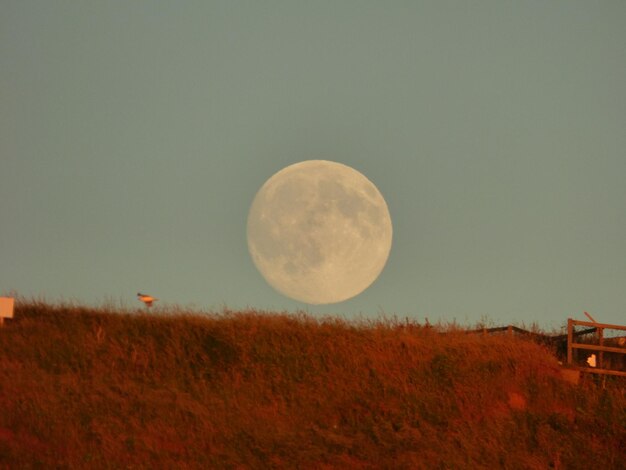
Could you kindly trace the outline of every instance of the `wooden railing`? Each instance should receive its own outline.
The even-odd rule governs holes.
[[[615,330],[626,331],[626,326],[598,323],[594,321],[580,321],[568,319],[567,333],[559,335],[548,335],[538,332],[526,330],[512,325],[492,328],[482,328],[464,331],[470,334],[480,334],[484,336],[494,334],[505,334],[511,336],[515,335],[524,336],[537,342],[551,346],[559,358],[565,362],[572,369],[588,373],[622,376],[626,377],[626,371],[605,367],[607,362],[603,353],[620,354],[626,354],[626,347],[614,347],[606,345],[606,336],[603,330]],[[597,353],[596,367],[588,367],[582,366],[574,360],[579,350],[585,350]],[[580,343],[578,338],[592,334],[597,335],[597,343]],[[575,330],[575,326],[582,326],[587,328]]]
[[[617,330],[626,331],[626,326],[606,324],[568,319],[567,348],[567,364],[579,370],[592,373],[609,375],[626,376],[626,371],[618,371],[604,367],[604,352],[620,354],[626,354],[626,348],[605,346],[605,337],[604,330]],[[594,351],[598,353],[597,367],[585,367],[574,364],[573,357],[578,350],[583,350]],[[598,344],[581,343],[575,342],[575,338],[580,337],[580,332],[575,332],[575,326],[580,326],[593,327],[589,330],[585,330],[587,334],[596,330],[598,338]]]

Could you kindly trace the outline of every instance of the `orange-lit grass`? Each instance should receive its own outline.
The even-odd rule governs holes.
[[[250,311],[205,315],[171,312],[159,315],[30,302],[16,304],[16,318],[0,331],[0,467],[139,468],[439,468],[617,468],[624,463],[626,407],[622,381],[603,389],[591,383],[576,387],[561,381],[557,360],[543,347],[520,339],[465,334],[457,328],[426,328],[393,320],[348,322],[333,318],[317,319],[301,314],[290,315]]]

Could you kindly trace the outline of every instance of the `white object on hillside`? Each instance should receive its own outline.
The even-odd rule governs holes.
[[[595,354],[591,354],[587,359],[587,364],[591,367],[596,367],[596,356]]]
[[[14,304],[14,298],[8,297],[0,297],[0,327],[3,323],[5,318],[13,318]]]
[[[153,302],[159,300],[159,299],[149,295],[138,293],[137,296],[139,300],[143,302],[146,306],[147,307],[151,307],[153,304]]]

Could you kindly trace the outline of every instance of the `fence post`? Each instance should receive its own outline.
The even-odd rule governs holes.
[[[572,319],[568,317],[567,336],[568,334],[567,341],[567,364],[570,365],[572,364],[572,352],[573,330],[573,326]]]
[[[603,336],[603,332],[604,328],[600,327],[598,328],[597,328],[599,340],[599,343],[600,347],[604,347]],[[603,351],[604,350],[600,349],[599,354],[599,359],[598,366],[600,369],[604,369],[603,364]]]

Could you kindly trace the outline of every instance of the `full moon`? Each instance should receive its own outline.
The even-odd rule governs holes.
[[[275,289],[287,297],[310,304],[325,304],[341,302],[360,294],[375,281],[385,266],[392,245],[392,224],[387,204],[376,186],[361,173],[346,165],[324,160],[308,160],[288,166],[273,175],[258,191],[251,206],[247,223],[248,248],[254,263],[267,282]]]

